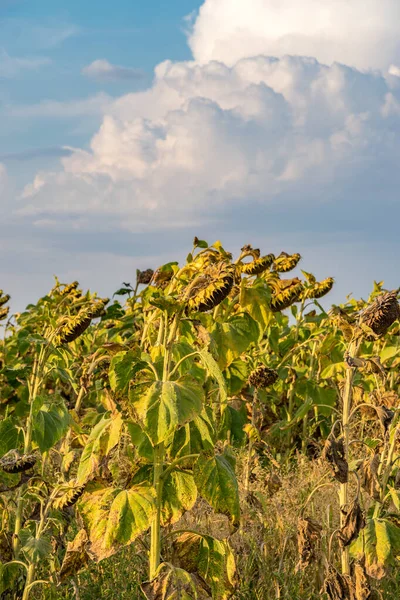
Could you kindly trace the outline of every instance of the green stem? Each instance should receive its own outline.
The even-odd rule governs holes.
[[[162,500],[163,478],[164,448],[164,443],[161,443],[154,448],[154,474],[153,483],[156,493],[156,504],[157,508],[155,517],[151,526],[151,542],[150,551],[149,574],[150,581],[154,578],[158,567],[160,563],[161,547],[161,508]]]
[[[164,468],[165,448],[164,441],[154,447],[153,472],[153,484],[156,494],[156,513],[151,526],[149,566],[149,577],[151,581],[154,578],[158,567],[160,563],[161,553],[161,519],[162,497],[164,478]],[[163,372],[163,383],[169,381],[170,377],[170,366],[172,346],[175,340],[178,331],[182,310],[176,313],[168,335],[166,326],[165,331],[165,348]],[[165,314],[166,323],[168,318]]]
[[[199,454],[191,454],[183,456],[182,456],[171,463],[165,470],[162,475],[162,478],[165,482],[165,480],[170,473],[181,463],[189,459],[196,459],[201,455]]]
[[[342,426],[343,430],[345,458],[348,463],[350,435],[350,422],[352,395],[353,384],[355,369],[349,368],[346,374],[345,386],[343,396]],[[340,502],[340,524],[342,528],[345,523],[345,513],[343,509],[345,508],[348,502],[348,482],[340,484],[339,498]],[[350,574],[349,550],[348,547],[341,550],[341,556],[342,570],[343,574]],[[357,356],[360,344],[360,340],[350,343],[348,350],[349,354],[353,358]]]
[[[302,448],[302,452],[305,454],[307,450],[308,432],[308,412],[304,417],[303,422]],[[310,364],[310,370],[309,379],[312,380],[314,376],[315,370],[315,362],[316,357],[317,341],[314,342],[312,349],[311,359]],[[308,402],[308,395],[305,401]]]
[[[39,385],[41,378],[41,374],[46,354],[46,347],[42,345],[38,357],[35,357],[30,381],[28,386],[29,390],[29,397],[30,411],[28,416],[24,442],[24,454],[28,454],[31,450],[33,426],[33,409],[34,401],[39,391]],[[15,558],[18,558],[20,546],[19,535],[22,523],[23,505],[24,503],[23,494],[25,486],[21,486],[18,496],[15,523],[14,530],[13,549]]]
[[[252,412],[251,419],[252,431],[249,438],[248,454],[247,458],[245,480],[245,492],[248,493],[249,489],[249,484],[251,468],[252,456],[254,443],[253,438],[253,434],[255,427],[255,411],[257,399],[258,391],[256,387],[253,394],[252,407]]]

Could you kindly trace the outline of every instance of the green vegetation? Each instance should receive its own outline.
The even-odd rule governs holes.
[[[377,284],[367,302],[351,300],[326,312],[319,302],[334,286],[332,277],[318,282],[311,273],[285,279],[285,274],[299,266],[300,254],[263,255],[248,244],[236,260],[218,242],[211,246],[197,238],[184,266],[172,262],[154,271],[138,271],[136,285],[124,284],[111,301],[79,289],[78,283],[56,284],[48,294],[19,314],[9,317],[9,296],[0,293],[0,317],[5,331],[0,350],[0,498],[2,513],[0,536],[0,597],[5,600],[44,598],[183,600],[315,599],[354,600],[397,597],[400,586],[396,570],[400,553],[399,389],[400,335],[398,295]]]

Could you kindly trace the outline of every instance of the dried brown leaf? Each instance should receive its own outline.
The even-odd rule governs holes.
[[[327,462],[334,477],[341,483],[347,483],[348,479],[348,465],[345,455],[343,439],[337,440],[331,435],[326,441],[322,454],[322,458]]]
[[[364,514],[357,500],[356,500],[346,509],[341,509],[344,517],[344,523],[339,532],[338,535],[339,542],[342,548],[348,546],[353,540],[357,538],[360,530],[365,527],[366,524]]]

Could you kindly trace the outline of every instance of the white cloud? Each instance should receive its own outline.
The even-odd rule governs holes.
[[[136,81],[142,79],[144,75],[143,70],[111,64],[110,62],[104,59],[97,59],[82,69],[82,74],[93,80],[108,82],[111,81]]]
[[[385,178],[389,196],[393,193],[393,184],[400,167],[400,141],[393,133],[400,125],[400,91],[391,88],[386,80],[378,74],[360,72],[337,64],[327,67],[312,59],[288,57],[280,59],[259,57],[240,60],[233,68],[213,61],[207,64],[165,62],[158,67],[153,87],[145,92],[127,95],[108,105],[101,128],[91,141],[90,150],[77,150],[62,159],[63,171],[39,173],[33,183],[25,188],[19,214],[32,216],[36,219],[61,219],[73,214],[82,227],[92,222],[90,217],[102,218],[115,226],[136,231],[213,222],[216,212],[233,210],[248,203],[272,206],[283,198],[292,206],[320,202],[337,196],[343,202],[360,182],[371,181],[371,201],[378,200],[373,195],[374,183]]]
[[[3,48],[0,52],[0,78],[11,78],[19,74],[19,72],[26,70],[36,70],[44,66],[51,64],[51,59],[44,57],[20,57],[10,56]]]
[[[400,4],[398,0],[256,0],[245,0],[205,0],[200,10],[189,41],[195,59],[202,62],[217,60],[233,65],[239,59],[255,55],[283,56],[287,54],[311,56],[326,64],[336,61],[363,69],[376,68],[387,69],[395,58],[400,59]]]

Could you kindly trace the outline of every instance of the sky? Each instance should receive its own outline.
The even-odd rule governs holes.
[[[233,253],[249,242],[264,253],[301,252],[303,268],[321,278],[334,275],[336,282],[331,302],[343,302],[348,294],[367,297],[374,280],[384,280],[388,288],[400,287],[397,257],[399,253],[400,115],[400,3],[396,0],[257,0],[148,0],[144,3],[121,0],[93,4],[74,0],[0,0],[0,287],[12,295],[12,310],[19,310],[51,289],[54,275],[67,282],[78,279],[82,285],[109,296],[125,281],[134,282],[136,269],[154,268],[171,260],[184,260],[195,234],[211,243],[218,239]]]

